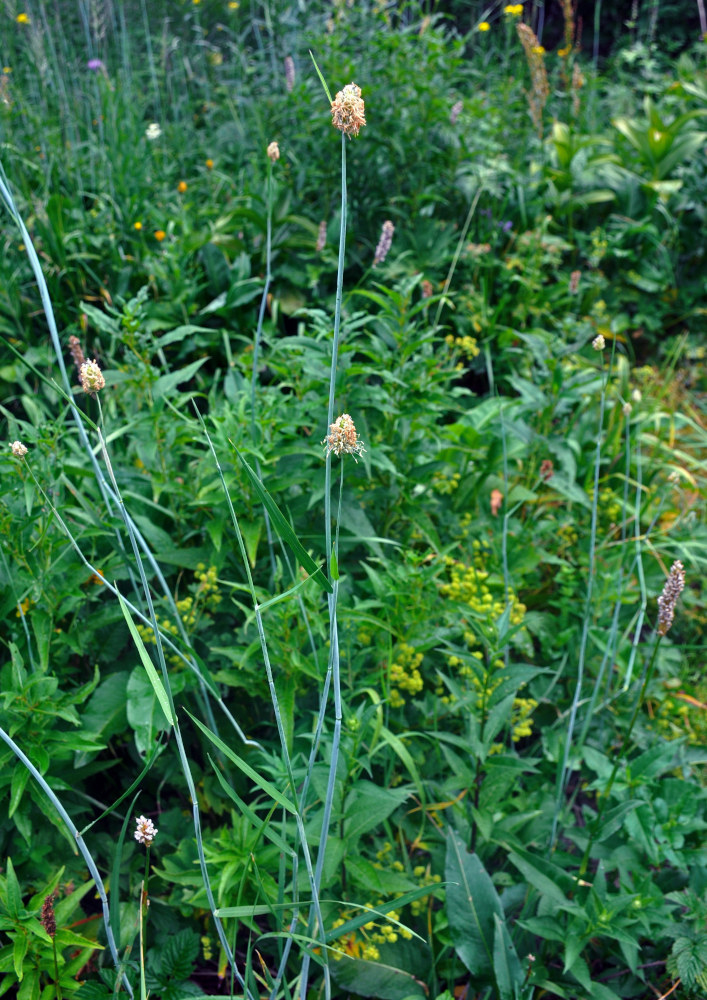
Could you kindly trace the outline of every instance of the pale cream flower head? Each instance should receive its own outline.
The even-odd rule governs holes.
[[[331,102],[332,125],[350,137],[358,135],[361,127],[366,125],[364,102],[361,97],[361,90],[356,84],[352,83],[345,86],[342,91],[337,92],[335,100]]]
[[[91,361],[85,361],[81,366],[79,370],[79,380],[84,391],[89,394],[94,394],[106,386],[105,379],[95,359]]]
[[[602,334],[598,334],[592,342],[592,346],[594,350],[598,351],[602,351],[605,347],[606,344],[604,336]]]
[[[137,842],[148,847],[150,846],[158,831],[155,827],[152,821],[141,815],[136,821],[137,826],[134,837]]]
[[[280,153],[279,146],[277,142],[273,141],[268,145],[267,150],[267,154],[269,158],[273,163],[277,161],[280,157]]]
[[[18,458],[24,458],[28,452],[27,447],[23,443],[17,440],[10,444],[13,455]]]
[[[351,454],[355,458],[366,452],[363,443],[359,438],[352,418],[348,414],[344,413],[335,420],[330,426],[330,432],[323,443],[327,454],[333,454],[338,457],[345,454]]]

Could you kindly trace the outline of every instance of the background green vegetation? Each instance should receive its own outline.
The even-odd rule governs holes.
[[[3,2],[0,12],[0,153],[5,181],[40,258],[77,407],[101,426],[117,488],[154,561],[142,560],[155,605],[151,614],[118,505],[107,501],[108,466],[91,423],[81,432],[68,404],[24,237],[4,207],[0,232],[0,537],[0,728],[26,755],[84,835],[107,890],[110,922],[128,983],[163,998],[245,993],[233,976],[212,914],[215,905],[249,996],[299,997],[308,960],[308,996],[475,998],[623,998],[707,992],[706,685],[703,676],[706,547],[704,258],[707,86],[697,3],[623,4],[480,5],[226,3]],[[38,782],[5,742],[0,762],[0,995],[110,997],[116,980],[92,871]],[[344,461],[337,551],[342,710],[340,737],[326,683],[332,615],[315,580],[262,612],[274,684],[264,668],[257,621],[226,495],[234,505],[260,605],[303,578],[263,511],[262,497],[233,447],[255,468],[305,548],[325,571],[324,450],[340,221],[341,145],[309,51],[333,93],[353,80],[363,89],[368,126],[347,146],[348,212],[336,413],[350,412],[367,451]],[[302,839],[316,860],[328,787],[334,795],[321,876],[322,931],[312,924]],[[672,631],[656,646],[657,598],[675,558],[688,575]],[[79,390],[69,336],[105,371],[100,404]],[[160,666],[151,618],[167,639],[168,695],[145,667],[145,647]],[[148,853],[131,836],[141,813],[160,831]],[[383,221],[396,225],[388,259],[372,266]],[[135,641],[111,584],[142,614]],[[43,903],[56,890],[56,938],[39,922]],[[140,940],[140,889],[147,869],[151,904]],[[537,34],[525,52],[516,27],[522,19]],[[169,720],[174,698],[185,758]],[[199,867],[201,851],[211,878],[212,906]],[[9,450],[17,438],[30,449],[24,460]]]

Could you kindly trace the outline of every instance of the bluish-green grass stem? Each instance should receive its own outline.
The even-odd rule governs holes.
[[[102,906],[102,912],[107,941],[116,969],[119,969],[121,964],[111,924],[109,907],[106,891],[96,865],[78,829],[58,798],[42,775],[29,759],[4,730],[0,727],[0,737],[25,766],[47,796],[74,839],[78,849],[84,859],[96,886]],[[123,981],[129,996],[133,998],[133,991],[127,976],[123,972]]]
[[[607,801],[620,766],[629,747],[631,736],[649,684],[654,672],[658,650],[663,635],[658,634],[655,641],[650,661],[646,669],[643,681],[637,697],[629,724],[620,749],[616,755],[614,763],[607,785],[598,796],[598,811],[593,824],[594,831],[598,831]],[[583,856],[579,871],[579,878],[583,877],[587,870],[591,848],[594,841],[594,834],[590,834]]]
[[[332,808],[338,761],[341,726],[341,701],[338,638],[336,611],[338,592],[338,579],[332,580],[333,592],[328,598],[330,622],[330,653],[327,674],[333,684],[335,722],[320,841],[315,872],[315,898],[318,898],[322,875]],[[338,351],[340,330],[346,233],[347,199],[346,166],[346,134],[341,133],[341,214],[334,324],[332,345],[327,420],[327,434],[334,420]],[[331,472],[332,452],[327,448],[325,464],[325,550],[330,580],[332,573]],[[302,1000],[306,997],[310,959],[306,953],[303,959],[300,990]],[[328,999],[331,994],[330,974],[324,951],[325,994]],[[326,702],[322,699],[320,710],[320,721],[326,710]],[[310,919],[310,934],[313,934],[313,925]]]
[[[272,178],[273,162],[268,155],[268,173],[266,198],[267,206],[266,229],[266,270],[264,286],[259,309],[258,318],[254,340],[251,380],[251,410],[250,417],[251,439],[254,448],[257,448],[256,395],[259,357],[262,338],[262,331],[269,290],[272,279],[271,263],[272,253]],[[271,568],[271,579],[275,579],[276,567],[272,531],[268,513],[264,506],[263,511]],[[259,459],[256,452],[255,459],[255,466],[258,477],[262,479]]]
[[[569,773],[569,760],[583,683],[586,651],[589,633],[593,591],[598,509],[599,479],[601,460],[602,436],[608,376],[602,372],[602,385],[595,455],[588,566],[587,573],[587,587],[574,694],[569,718],[562,765],[558,778],[555,808],[553,818],[550,846],[553,850],[557,838],[562,799]]]
[[[119,509],[129,536],[135,560],[137,566],[155,637],[159,665],[161,670],[163,683],[169,703],[171,717],[179,759],[192,803],[192,816],[197,850],[202,878],[210,910],[219,939],[237,981],[249,1000],[251,996],[237,967],[236,961],[225,935],[221,920],[216,913],[216,905],[206,863],[201,832],[200,812],[197,793],[183,740],[172,693],[161,636],[157,624],[156,614],[148,581],[145,572],[139,548],[113,472],[104,438],[99,428],[98,434],[101,450],[108,474],[119,503]]]

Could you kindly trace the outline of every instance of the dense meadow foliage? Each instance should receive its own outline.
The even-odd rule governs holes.
[[[705,292],[707,29],[703,2],[407,3],[283,0],[4,0],[0,6],[0,738],[0,995],[27,1000],[116,996],[414,1000],[604,1000],[707,996],[707,684],[702,667],[707,615]]]

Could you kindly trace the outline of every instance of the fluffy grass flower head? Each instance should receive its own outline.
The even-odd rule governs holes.
[[[84,361],[79,370],[79,380],[85,393],[93,395],[105,387],[105,379],[98,364],[95,359],[91,361]]]
[[[27,447],[23,443],[18,440],[12,442],[10,446],[13,455],[18,458],[24,458],[28,452]]]
[[[337,92],[335,100],[331,102],[332,124],[350,138],[358,135],[360,128],[366,125],[364,101],[361,97],[361,90],[356,84],[352,83],[345,86],[342,91]]]
[[[139,843],[149,847],[154,839],[158,831],[150,820],[141,815],[136,821],[137,827],[134,834],[135,840]]]
[[[350,415],[344,413],[335,420],[330,426],[330,432],[323,443],[327,454],[333,454],[338,457],[347,454],[353,455],[355,459],[366,451],[357,433],[354,422]]]

